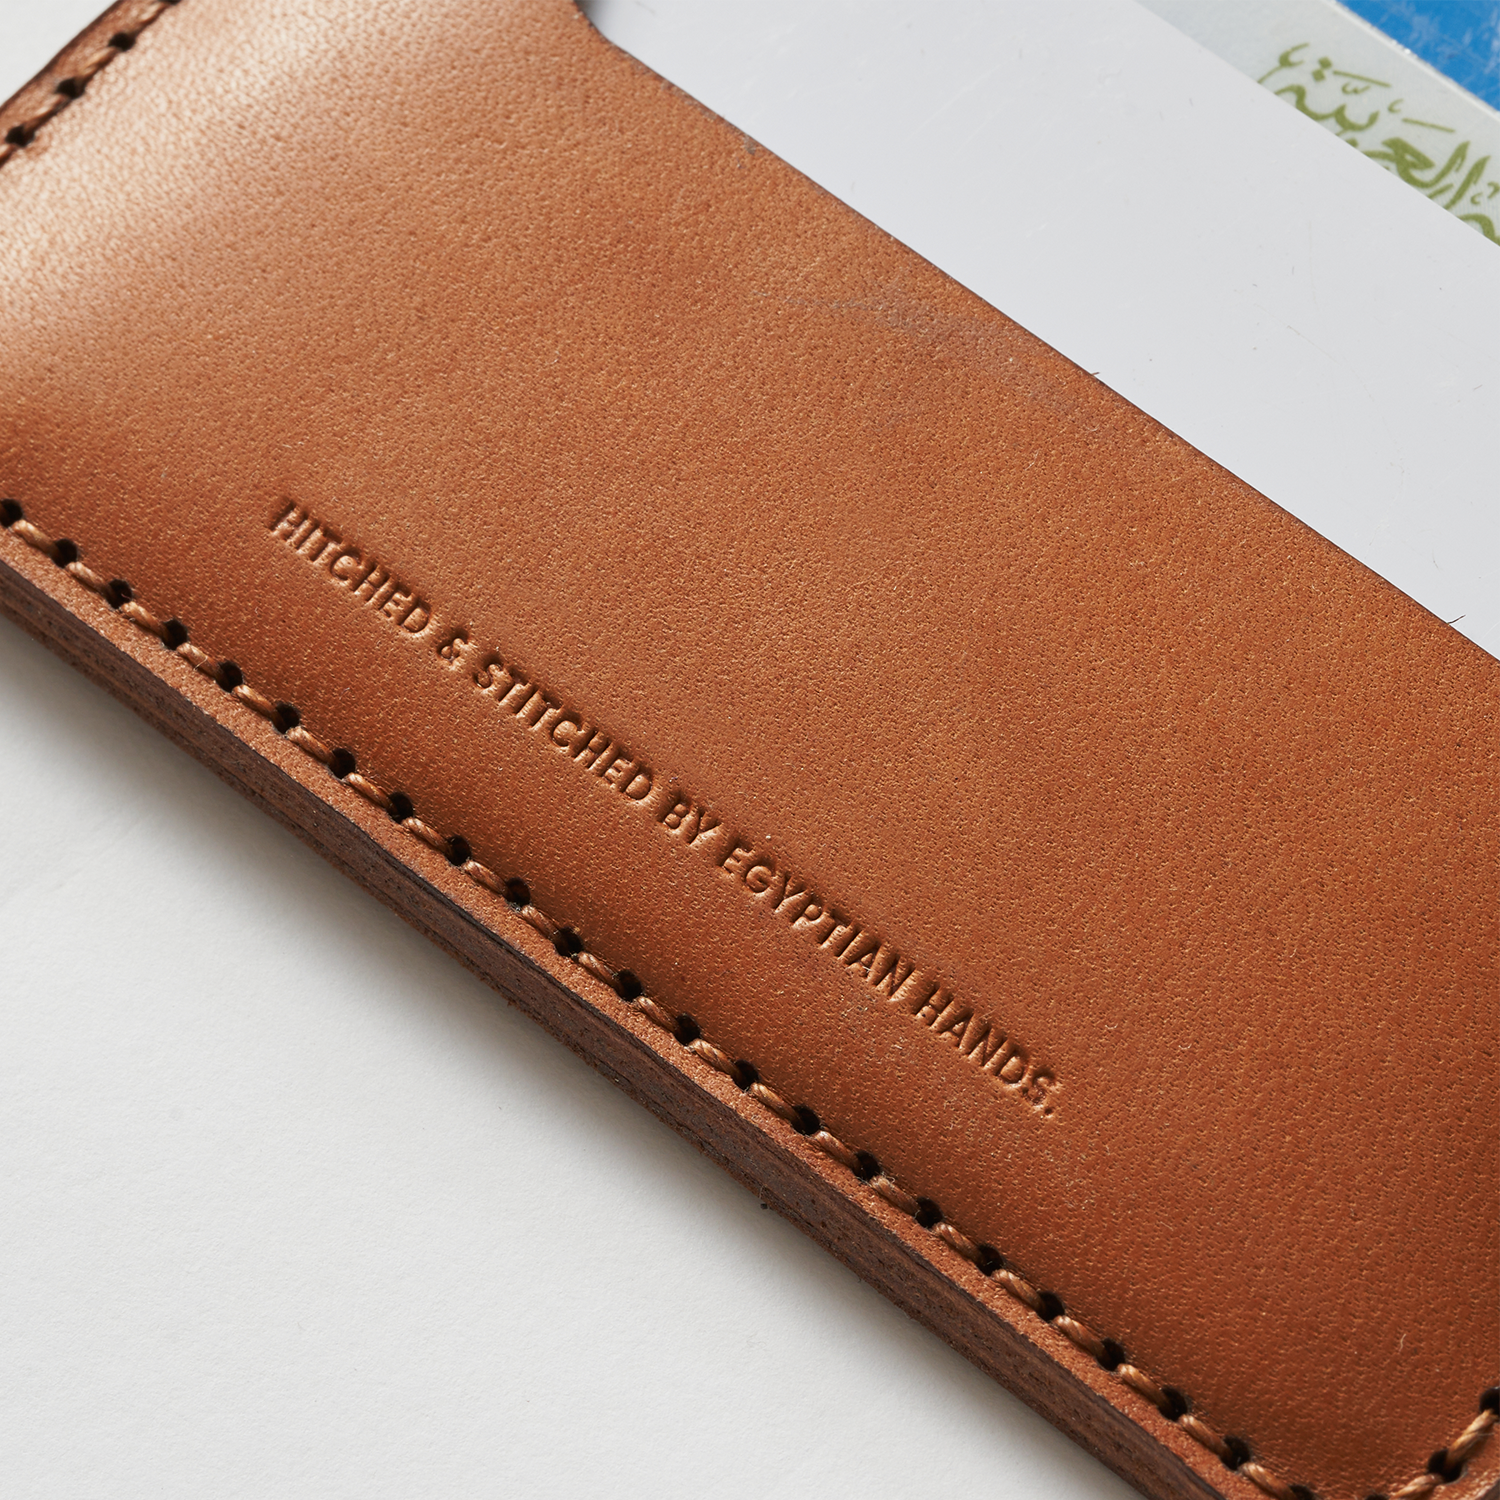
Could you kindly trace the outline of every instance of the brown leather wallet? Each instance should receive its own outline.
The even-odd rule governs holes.
[[[858,1271],[1152,1496],[1471,1498],[1494,1490],[1500,1215],[1497,1125],[1496,663],[1380,579],[607,42],[563,0],[376,8],[341,0],[122,0],[7,106],[0,122],[0,597],[6,611],[135,707],[679,1127]]]

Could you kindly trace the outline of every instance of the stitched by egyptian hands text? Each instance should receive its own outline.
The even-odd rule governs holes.
[[[869,993],[913,1016],[939,1043],[951,1046],[983,1077],[1045,1118],[1055,1114],[1060,1090],[1058,1078],[981,1006],[959,999],[939,975],[918,968],[892,945],[724,824],[720,818],[671,779],[661,775],[579,711],[566,704],[495,649],[471,638],[467,629],[441,625],[430,604],[386,566],[301,506],[287,503],[269,523],[270,534],[350,598],[411,639],[427,646],[438,660],[543,745],[568,758],[605,789],[639,808],[680,848],[713,863],[725,881],[818,950]]]

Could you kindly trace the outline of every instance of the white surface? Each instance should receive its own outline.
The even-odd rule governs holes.
[[[101,13],[104,7],[96,0],[4,0],[0,5],[0,101],[7,99],[50,60],[68,41]]]
[[[1494,437],[1500,430],[1500,252],[1132,0],[758,0],[754,5],[677,0],[590,0],[588,12],[612,39],[1438,614],[1492,652],[1500,652],[1500,527]]]
[[[1045,1500],[1123,1500],[1126,1487],[836,1265],[671,1134],[195,764],[7,624],[0,623],[0,757],[8,800],[0,841],[0,1288],[6,1354],[0,1386],[0,1490],[41,1500],[87,1497],[684,1496],[983,1494]],[[1075,123],[1052,137],[1023,121],[999,150],[992,104],[1030,71],[1120,105],[1119,129],[1141,129],[1157,163],[1139,201],[1156,212],[1204,193],[1203,176],[1162,174],[1181,112],[1170,87],[1148,111],[1080,17],[1126,13],[1078,0],[1068,46],[1011,46],[920,138],[984,142],[997,185],[1071,179],[1074,202],[1053,218],[995,197],[967,206],[972,228],[930,206],[955,245],[971,231],[974,263],[1020,273],[1056,252],[1052,315],[1100,342],[1112,383],[1204,387],[1203,410],[1233,427],[1215,391],[1263,392],[1264,368],[1233,340],[1265,327],[1270,349],[1317,337],[1349,296],[1325,291],[1333,238],[1313,209],[1325,199],[1383,203],[1381,187],[1350,189],[1345,167],[1302,165],[1290,188],[1309,209],[1301,248],[1264,236],[1252,219],[1215,226],[1177,255],[1182,305],[1153,306],[1139,279],[1141,217],[1104,177],[1098,142]],[[1391,436],[1371,391],[1391,387],[1390,355],[1376,348],[1344,406],[1372,430],[1370,455],[1311,454],[1309,464],[1389,499],[1386,467],[1408,454],[1409,413]],[[0,0],[0,95],[22,82],[87,18],[93,1]],[[1192,321],[1223,282],[1232,339],[1185,374],[1132,347],[1154,324]],[[880,57],[862,42],[825,81],[829,113],[878,96]],[[1476,319],[1446,321],[1416,293],[1458,366],[1475,361]],[[1307,323],[1294,335],[1255,277],[1281,288],[1308,282]],[[1274,391],[1255,421],[1299,433],[1296,391]],[[1048,299],[1039,285],[1008,307],[1036,326]],[[742,98],[781,99],[772,68]],[[730,37],[749,66],[782,54]],[[954,63],[912,47],[930,82]],[[1470,414],[1461,452],[1489,439]],[[1214,235],[1243,240],[1220,268]],[[1190,71],[1196,47],[1160,43]]]
[[[1132,1492],[1066,1439],[885,1302],[673,1134],[188,757],[8,623],[0,620],[0,754],[7,804],[0,872],[0,1227],[0,1492],[29,1500],[187,1500],[549,1496],[904,1496],[941,1491],[1046,1500],[1124,1500]]]

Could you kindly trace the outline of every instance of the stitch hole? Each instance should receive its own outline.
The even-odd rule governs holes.
[[[1229,1452],[1229,1457],[1220,1461],[1231,1471],[1236,1471],[1245,1463],[1252,1459],[1253,1453],[1247,1441],[1240,1437],[1234,1436],[1225,1436],[1224,1443]]]
[[[78,546],[72,539],[64,537],[53,542],[54,561],[58,567],[64,567],[71,563],[78,561],[80,554]]]
[[[1050,1323],[1066,1312],[1066,1307],[1063,1301],[1055,1292],[1046,1291],[1040,1292],[1040,1306],[1037,1310],[1039,1316],[1046,1322]]]
[[[135,44],[136,38],[132,33],[118,32],[109,39],[108,45],[119,51],[129,51]]]
[[[5,143],[17,146],[24,146],[28,144],[31,138],[31,134],[22,124],[11,127],[5,134]]]
[[[805,1104],[794,1105],[792,1111],[796,1118],[792,1123],[793,1128],[801,1135],[808,1136],[816,1134],[821,1128],[821,1122],[815,1111]]]
[[[638,976],[632,970],[619,970],[615,975],[614,988],[621,998],[628,1002],[632,1002],[640,997],[644,992],[644,987]]]
[[[455,866],[463,866],[472,856],[472,849],[468,841],[459,835],[450,835],[448,842],[450,851],[448,857],[451,864]]]
[[[572,927],[563,927],[558,930],[553,942],[555,950],[562,956],[570,958],[582,951],[584,945],[582,939]]]
[[[75,100],[83,95],[88,80],[75,77],[60,79],[55,88],[56,93],[71,100]]]
[[[1115,1340],[1106,1338],[1102,1340],[1103,1348],[1103,1355],[1097,1360],[1101,1367],[1111,1373],[1126,1361],[1126,1350]]]
[[[868,1181],[881,1173],[881,1164],[873,1154],[865,1150],[857,1150],[855,1154],[855,1166],[852,1171],[859,1181]]]
[[[1450,1462],[1446,1447],[1435,1452],[1428,1461],[1427,1472],[1435,1476],[1444,1484],[1453,1483],[1460,1477],[1463,1471],[1463,1465]]]
[[[989,1276],[1004,1267],[1005,1262],[1004,1258],[996,1248],[986,1243],[981,1243],[976,1247],[977,1253],[976,1265],[982,1274]]]
[[[1482,1393],[1479,1402],[1479,1411],[1494,1414],[1500,1414],[1500,1387],[1491,1387]]]
[[[162,638],[164,646],[168,649],[174,650],[187,642],[189,638],[189,632],[179,619],[173,617],[164,622],[162,628]]]
[[[1388,1496],[1382,1493],[1376,1492],[1365,1498],[1367,1500],[1389,1500]]]
[[[737,1075],[736,1080],[742,1090],[750,1088],[754,1084],[760,1081],[760,1076],[754,1064],[744,1059],[736,1059],[735,1066]]]
[[[273,726],[280,732],[284,734],[289,730],[300,725],[301,719],[300,711],[293,705],[279,700],[274,706]]]
[[[1440,1449],[1430,1457],[1427,1472],[1450,1484],[1463,1475],[1463,1464],[1449,1464],[1447,1449]],[[1253,1456],[1245,1440],[1231,1437],[1224,1440],[1231,1457],[1224,1467],[1235,1470]],[[1172,1387],[1163,1387],[1169,1420],[1178,1420],[1190,1410],[1186,1398]],[[919,1199],[916,1221],[928,1229],[942,1220],[941,1208],[931,1199]],[[226,690],[243,684],[243,673],[234,662],[226,660],[218,664],[218,678]],[[187,643],[187,628],[174,617],[162,626],[163,639],[171,648]],[[333,751],[329,767],[340,779],[356,769],[353,753],[343,749]],[[799,1133],[814,1135],[820,1127],[817,1114],[805,1105],[794,1106]],[[114,609],[134,596],[126,580],[112,580],[104,594]],[[0,524],[8,529],[24,517],[24,509],[13,499],[0,500]],[[1003,1258],[991,1246],[978,1246],[980,1269],[988,1275],[1003,1265]],[[1102,1340],[1106,1356],[1098,1362],[1110,1371],[1125,1360],[1123,1348],[1112,1340]],[[691,1015],[678,1016],[676,1032],[679,1041],[688,1044],[701,1034]],[[54,543],[59,567],[78,560],[77,544],[64,537]],[[1049,1323],[1065,1311],[1061,1299],[1051,1292],[1043,1292],[1041,1314]],[[617,988],[630,1000],[643,993],[639,980],[627,970],[617,976]],[[506,881],[506,898],[516,905],[530,904],[529,888],[520,880]],[[277,703],[278,728],[284,731],[300,723],[300,714],[291,704]],[[736,1082],[744,1089],[759,1080],[755,1066],[743,1060],[735,1062]],[[571,929],[563,929],[556,940],[558,951],[573,954],[582,950],[582,942]],[[880,1164],[869,1152],[857,1152],[858,1175],[866,1179],[879,1174]],[[398,792],[391,797],[391,813],[399,822],[412,815],[413,808],[409,798]],[[1493,1387],[1480,1394],[1480,1412],[1500,1414],[1500,1388]],[[468,843],[455,835],[448,841],[454,852],[453,863],[461,864],[469,858]],[[1301,1484],[1288,1487],[1301,1500],[1318,1500],[1314,1492]]]
[[[943,1214],[939,1205],[933,1199],[920,1197],[916,1199],[917,1209],[913,1216],[918,1224],[925,1229],[930,1229],[937,1223],[943,1220]]]

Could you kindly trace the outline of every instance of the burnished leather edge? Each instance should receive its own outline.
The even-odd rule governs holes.
[[[118,0],[68,44],[37,74],[0,107],[0,165],[34,142],[40,130],[54,117],[84,95],[90,82],[105,68],[132,49],[139,35],[179,0]]]
[[[836,1179],[844,1174],[793,1128],[749,1103],[740,1090],[559,954],[519,916],[508,910],[478,912],[480,892],[437,851],[423,851],[384,813],[341,785],[260,717],[6,529],[0,542],[0,611],[131,708],[448,952],[673,1127],[866,1280],[1147,1494],[1173,1500],[1222,1495],[1227,1500],[1250,1500],[1260,1492],[1228,1471],[1218,1486],[1196,1470],[1194,1445],[1139,1398],[1140,1414],[1126,1411],[1099,1388],[1103,1375],[1035,1315],[1017,1316],[980,1273],[870,1191],[856,1197]]]
[[[107,578],[84,563],[76,542],[49,537],[10,499],[0,519],[0,611],[138,712],[688,1138],[866,1280],[1147,1495],[1305,1500],[1312,1492],[1279,1479],[1250,1460],[1231,1470],[1214,1456],[1189,1415],[1142,1371],[1106,1364],[1086,1351],[1097,1335],[1065,1337],[1028,1283],[1011,1275],[1031,1297],[981,1271],[961,1230],[916,1210],[926,1204],[891,1182],[885,1194],[849,1166],[850,1147],[819,1143],[820,1132],[770,1090],[748,1088],[724,1055],[710,1063],[693,1028],[688,1033],[601,963],[579,964],[588,952],[574,931],[530,906],[529,895],[506,900],[506,882],[463,857],[462,840],[437,834],[372,783],[357,791],[327,744],[302,725],[294,707],[264,699],[234,666],[193,645],[176,619],[162,619],[121,580]],[[1463,1434],[1392,1495],[1392,1500],[1424,1500],[1441,1486],[1445,1500],[1486,1500],[1500,1490],[1493,1445],[1451,1482],[1440,1478],[1448,1454],[1479,1455],[1497,1418],[1492,1390]]]

